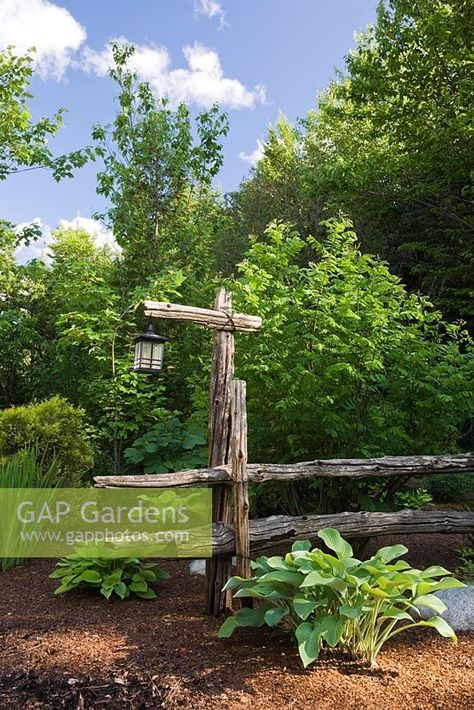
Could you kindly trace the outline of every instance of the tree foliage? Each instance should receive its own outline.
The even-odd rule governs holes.
[[[211,185],[222,164],[221,138],[228,132],[227,117],[215,106],[197,116],[195,122],[195,138],[189,108],[182,103],[173,111],[165,99],[157,100],[148,82],[139,82],[136,74],[128,65],[134,53],[134,46],[112,43],[114,65],[109,75],[117,84],[119,110],[112,125],[93,127],[93,137],[97,144],[97,151],[104,161],[104,169],[98,173],[98,193],[109,199],[110,207],[102,217],[113,230],[118,243],[122,248],[127,275],[135,285],[161,268],[172,265],[192,266],[202,275],[209,262],[210,245],[209,214],[215,212],[212,196]]]
[[[58,181],[66,177],[72,177],[74,169],[82,167],[93,155],[93,151],[89,148],[79,150],[55,157],[48,145],[48,139],[56,135],[61,127],[65,109],[60,109],[51,118],[43,117],[33,123],[28,102],[32,97],[29,91],[29,86],[32,74],[33,54],[29,53],[24,56],[15,56],[10,47],[0,52],[0,181],[15,173],[42,168],[50,170],[54,179]]]
[[[230,194],[228,209],[229,224],[226,231],[221,238],[221,252],[220,263],[224,272],[233,273],[237,264],[242,258],[248,247],[250,235],[260,235],[264,238],[265,229],[269,223],[276,219],[293,224],[302,235],[316,234],[321,216],[321,208],[317,199],[308,198],[304,183],[304,151],[303,132],[291,125],[284,115],[280,115],[274,125],[270,125],[261,156],[251,171],[249,177],[242,182],[238,190]]]
[[[472,99],[474,84],[472,65],[472,47],[474,26],[474,6],[469,0],[380,0],[376,25],[358,38],[356,48],[347,56],[345,69],[320,98],[317,110],[310,114],[306,122],[306,182],[311,195],[325,202],[327,214],[344,207],[354,220],[366,249],[383,254],[411,287],[422,289],[450,318],[463,318],[473,324],[474,225],[473,212],[472,157],[474,153]]]

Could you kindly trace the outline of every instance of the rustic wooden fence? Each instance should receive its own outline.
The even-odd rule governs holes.
[[[253,554],[267,551],[283,544],[287,546],[298,539],[314,539],[322,527],[335,527],[347,538],[369,538],[373,536],[421,533],[453,533],[462,534],[474,531],[474,512],[453,510],[404,510],[392,513],[370,512],[346,512],[330,515],[276,516],[253,520],[249,519],[248,482],[292,481],[316,478],[336,479],[349,478],[401,477],[407,479],[426,475],[474,472],[474,453],[436,456],[410,456],[367,459],[346,459],[320,460],[291,464],[247,464],[247,426],[245,382],[233,379],[230,383],[230,435],[228,464],[202,469],[155,475],[95,477],[95,485],[101,487],[135,487],[160,488],[190,486],[203,483],[212,485],[219,495],[213,497],[214,509],[212,535],[213,559],[221,562],[214,567],[220,572],[211,576],[208,569],[206,592],[206,611],[218,615],[230,603],[221,589],[230,573],[232,556],[237,555],[237,573],[244,577],[250,575],[250,558]],[[224,437],[217,435],[218,441],[224,441]]]

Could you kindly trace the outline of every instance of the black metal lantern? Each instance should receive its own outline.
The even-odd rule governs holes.
[[[164,351],[164,344],[168,339],[155,333],[154,326],[150,322],[146,333],[139,335],[134,338],[135,350],[134,371],[139,373],[154,374],[162,370]]]

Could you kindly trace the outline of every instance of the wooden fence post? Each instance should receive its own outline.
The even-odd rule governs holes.
[[[231,386],[234,364],[234,331],[215,330],[211,375],[209,429],[209,467],[214,467],[229,463]],[[206,563],[206,596],[205,609],[207,614],[217,616],[226,609],[226,593],[221,591],[231,574],[231,557],[227,555],[209,559]],[[230,523],[229,495],[229,485],[224,483],[213,486],[213,522]],[[232,296],[230,292],[221,287],[216,297],[215,310],[225,312],[228,316],[232,316]]]
[[[234,497],[234,518],[235,540],[237,563],[237,575],[246,578],[250,577],[250,541],[249,518],[248,480],[247,461],[247,423],[246,400],[246,382],[241,380],[233,380],[232,385],[231,408],[231,437],[230,448]]]

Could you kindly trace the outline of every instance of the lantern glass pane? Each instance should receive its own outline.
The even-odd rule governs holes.
[[[155,370],[161,370],[162,368],[164,349],[164,343],[154,342],[152,345],[151,359],[150,364],[150,369]]]
[[[152,344],[150,341],[144,340],[143,342],[142,340],[141,356],[142,364],[145,364],[151,360],[152,354]]]
[[[135,369],[140,367],[141,353],[141,347],[142,343],[143,342],[139,341],[135,343],[135,352],[134,367]]]

